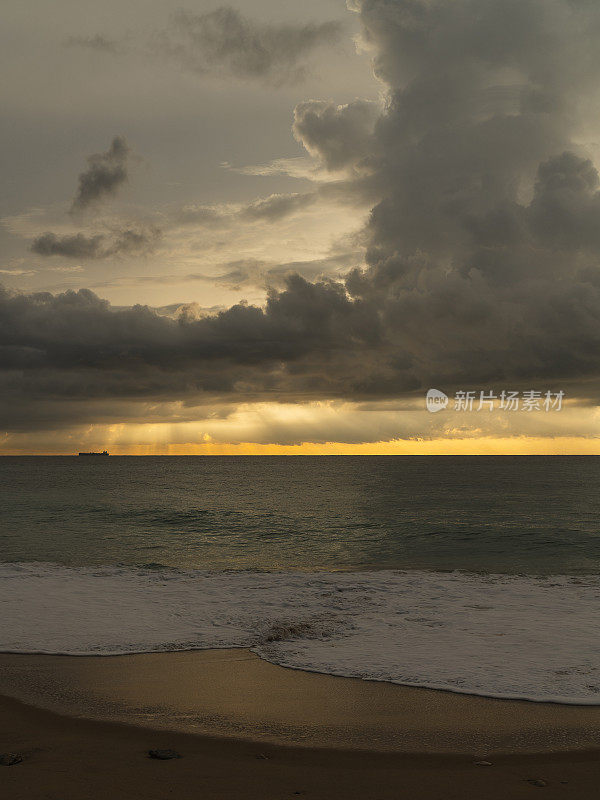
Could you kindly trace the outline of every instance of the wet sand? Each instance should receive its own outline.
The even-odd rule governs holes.
[[[0,753],[15,752],[24,755],[23,763],[0,768],[0,797],[57,800],[104,797],[110,793],[117,798],[279,798],[301,796],[316,798],[464,798],[529,797],[543,789],[545,797],[574,798],[596,796],[600,785],[599,708],[503,701],[298,672],[267,664],[245,650],[93,658],[0,655]],[[150,748],[174,748],[184,757],[170,761],[155,761],[146,756]]]
[[[292,670],[267,663],[248,650],[237,649],[104,657],[38,656],[0,654],[0,693],[38,707],[83,718],[112,721],[215,737],[241,738],[295,746],[351,748],[387,751],[450,753],[537,752],[567,749],[592,749],[600,745],[600,707],[507,701]]]

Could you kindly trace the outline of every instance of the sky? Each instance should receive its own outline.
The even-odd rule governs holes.
[[[179,6],[165,0],[53,0],[4,0],[0,33],[3,181],[0,190],[0,454],[65,453],[108,448],[114,454],[533,454],[600,454],[600,84],[600,6],[591,0],[249,0],[226,5],[200,0]],[[447,406],[433,413],[425,402],[429,388],[448,395]]]

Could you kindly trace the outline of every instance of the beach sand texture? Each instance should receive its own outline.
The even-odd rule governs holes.
[[[271,665],[244,650],[155,654],[106,658],[1,655],[0,752],[23,755],[22,763],[0,768],[0,797],[20,799],[71,800],[111,796],[118,798],[280,798],[302,796],[309,798],[463,798],[530,797],[543,790],[543,797],[579,798],[596,796],[600,778],[600,752],[596,752],[600,708],[503,701],[299,672]],[[183,758],[164,761],[148,758],[149,749],[175,749]]]

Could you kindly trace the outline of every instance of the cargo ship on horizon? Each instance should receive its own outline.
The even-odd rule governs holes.
[[[101,452],[80,452],[79,451],[78,456],[101,456],[108,457],[109,455],[108,451],[105,450]]]

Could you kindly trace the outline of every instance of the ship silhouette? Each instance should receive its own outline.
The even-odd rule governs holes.
[[[79,451],[78,456],[109,456],[109,452],[105,450],[101,452],[80,452]]]

